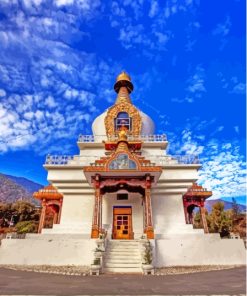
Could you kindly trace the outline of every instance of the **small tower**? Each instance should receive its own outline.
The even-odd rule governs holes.
[[[53,213],[53,224],[59,224],[60,222],[62,205],[63,197],[63,195],[58,192],[55,187],[50,184],[49,185],[44,187],[44,188],[39,190],[38,192],[34,192],[33,197],[40,200],[41,202],[42,207],[39,224],[38,231],[38,233],[41,233],[44,226],[47,210],[50,209]]]

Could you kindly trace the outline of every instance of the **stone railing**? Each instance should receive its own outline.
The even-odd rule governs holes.
[[[77,155],[73,156],[63,155],[47,155],[45,163],[45,165],[55,165],[82,166],[90,166],[88,165],[97,166],[101,166],[101,164],[94,164],[95,160],[99,159],[101,157],[98,155],[81,156]],[[194,155],[182,155],[184,156],[178,155],[173,156],[169,155],[165,155],[163,156],[145,156],[145,158],[151,161],[151,165],[155,164],[156,165],[162,166],[166,165],[185,164],[200,164],[198,156]]]
[[[118,136],[116,135],[108,137],[105,135],[79,135],[78,142],[81,143],[92,143],[106,141],[106,140],[111,141],[116,141],[118,138]],[[128,140],[131,141],[135,141],[152,142],[163,142],[167,141],[167,138],[165,134],[160,134],[162,135],[139,135],[141,136],[128,135]]]
[[[157,164],[155,165],[161,165],[180,164],[198,164],[200,163],[199,158],[197,155],[168,155],[164,156],[152,156],[148,157],[148,155],[146,158],[155,163]]]
[[[74,159],[75,156],[62,155],[47,155],[46,158],[45,164],[52,165],[68,165],[71,160],[75,160]]]

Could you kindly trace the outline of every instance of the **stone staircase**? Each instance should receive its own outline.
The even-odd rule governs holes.
[[[104,258],[103,273],[142,273],[141,262],[141,256],[139,246],[139,240],[110,240],[107,242],[107,246]]]

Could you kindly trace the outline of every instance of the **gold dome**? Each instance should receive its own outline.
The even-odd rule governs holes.
[[[122,72],[117,76],[116,81],[116,82],[124,80],[131,82],[131,77],[124,71]]]
[[[121,87],[126,87],[128,91],[128,93],[131,93],[133,90],[133,84],[132,84],[130,76],[125,72],[124,71],[120,73],[117,77],[116,82],[114,86],[114,90],[118,93]]]

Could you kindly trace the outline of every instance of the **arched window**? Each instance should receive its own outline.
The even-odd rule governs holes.
[[[131,118],[130,118],[128,113],[126,112],[119,112],[117,116],[114,121],[115,121],[115,131],[119,130],[121,127],[125,127],[127,130],[131,130],[132,128],[132,123]]]

